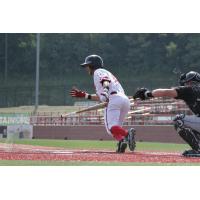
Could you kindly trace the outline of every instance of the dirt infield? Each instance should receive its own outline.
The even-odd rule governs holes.
[[[124,154],[118,154],[112,151],[102,150],[71,150],[61,149],[50,147],[46,147],[26,145],[16,145],[0,144],[0,160],[30,160],[53,161],[81,161],[104,162],[132,162],[139,163],[137,162],[152,163],[200,163],[200,158],[188,158],[184,157],[178,152],[149,152],[145,151],[127,152]]]

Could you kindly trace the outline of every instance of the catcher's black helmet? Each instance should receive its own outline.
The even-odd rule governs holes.
[[[90,66],[94,69],[103,68],[103,60],[100,56],[96,55],[90,55],[85,58],[85,62],[81,64],[82,67],[89,66]]]
[[[187,83],[191,81],[192,83],[196,84],[200,84],[200,74],[194,71],[191,71],[187,73],[181,74],[179,81],[180,85],[182,86],[186,85],[184,84]]]

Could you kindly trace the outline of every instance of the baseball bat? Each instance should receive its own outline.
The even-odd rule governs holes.
[[[97,104],[93,106],[87,107],[89,108],[81,109],[81,110],[69,113],[62,114],[61,117],[62,118],[63,117],[67,117],[68,116],[77,114],[85,112],[90,111],[101,109],[106,107],[108,103],[107,102],[103,102],[98,104]],[[134,103],[134,101],[135,100],[131,98],[130,101],[132,101],[133,101],[133,102],[131,102],[131,105],[135,104]]]
[[[73,112],[64,114],[61,115],[61,118],[64,117],[72,115],[81,113],[89,111],[97,110],[103,108],[107,106],[107,102],[102,102],[104,103],[100,103],[93,106],[87,107],[89,108],[82,109],[78,111]]]
[[[150,110],[152,108],[148,107],[147,108],[139,109],[140,110],[129,111],[128,114],[132,114],[144,111]]]

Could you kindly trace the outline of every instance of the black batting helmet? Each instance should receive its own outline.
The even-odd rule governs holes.
[[[103,68],[103,60],[100,56],[96,55],[90,55],[85,58],[85,62],[81,64],[82,67],[89,66],[90,66],[94,69]]]
[[[192,83],[196,84],[200,84],[200,75],[199,73],[194,71],[190,71],[190,72],[182,74],[181,75],[179,81],[180,85],[182,86],[186,85],[184,84],[187,83],[191,81]]]

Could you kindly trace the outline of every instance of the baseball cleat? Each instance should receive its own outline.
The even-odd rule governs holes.
[[[117,148],[116,152],[119,153],[124,153],[127,147],[127,143],[123,140],[119,141],[117,144]]]
[[[200,151],[198,151],[191,149],[193,150],[187,150],[182,153],[183,156],[188,157],[200,157]]]
[[[128,132],[128,137],[127,135],[128,143],[130,151],[134,151],[136,146],[135,136],[135,132],[136,132],[134,128],[130,128]]]

